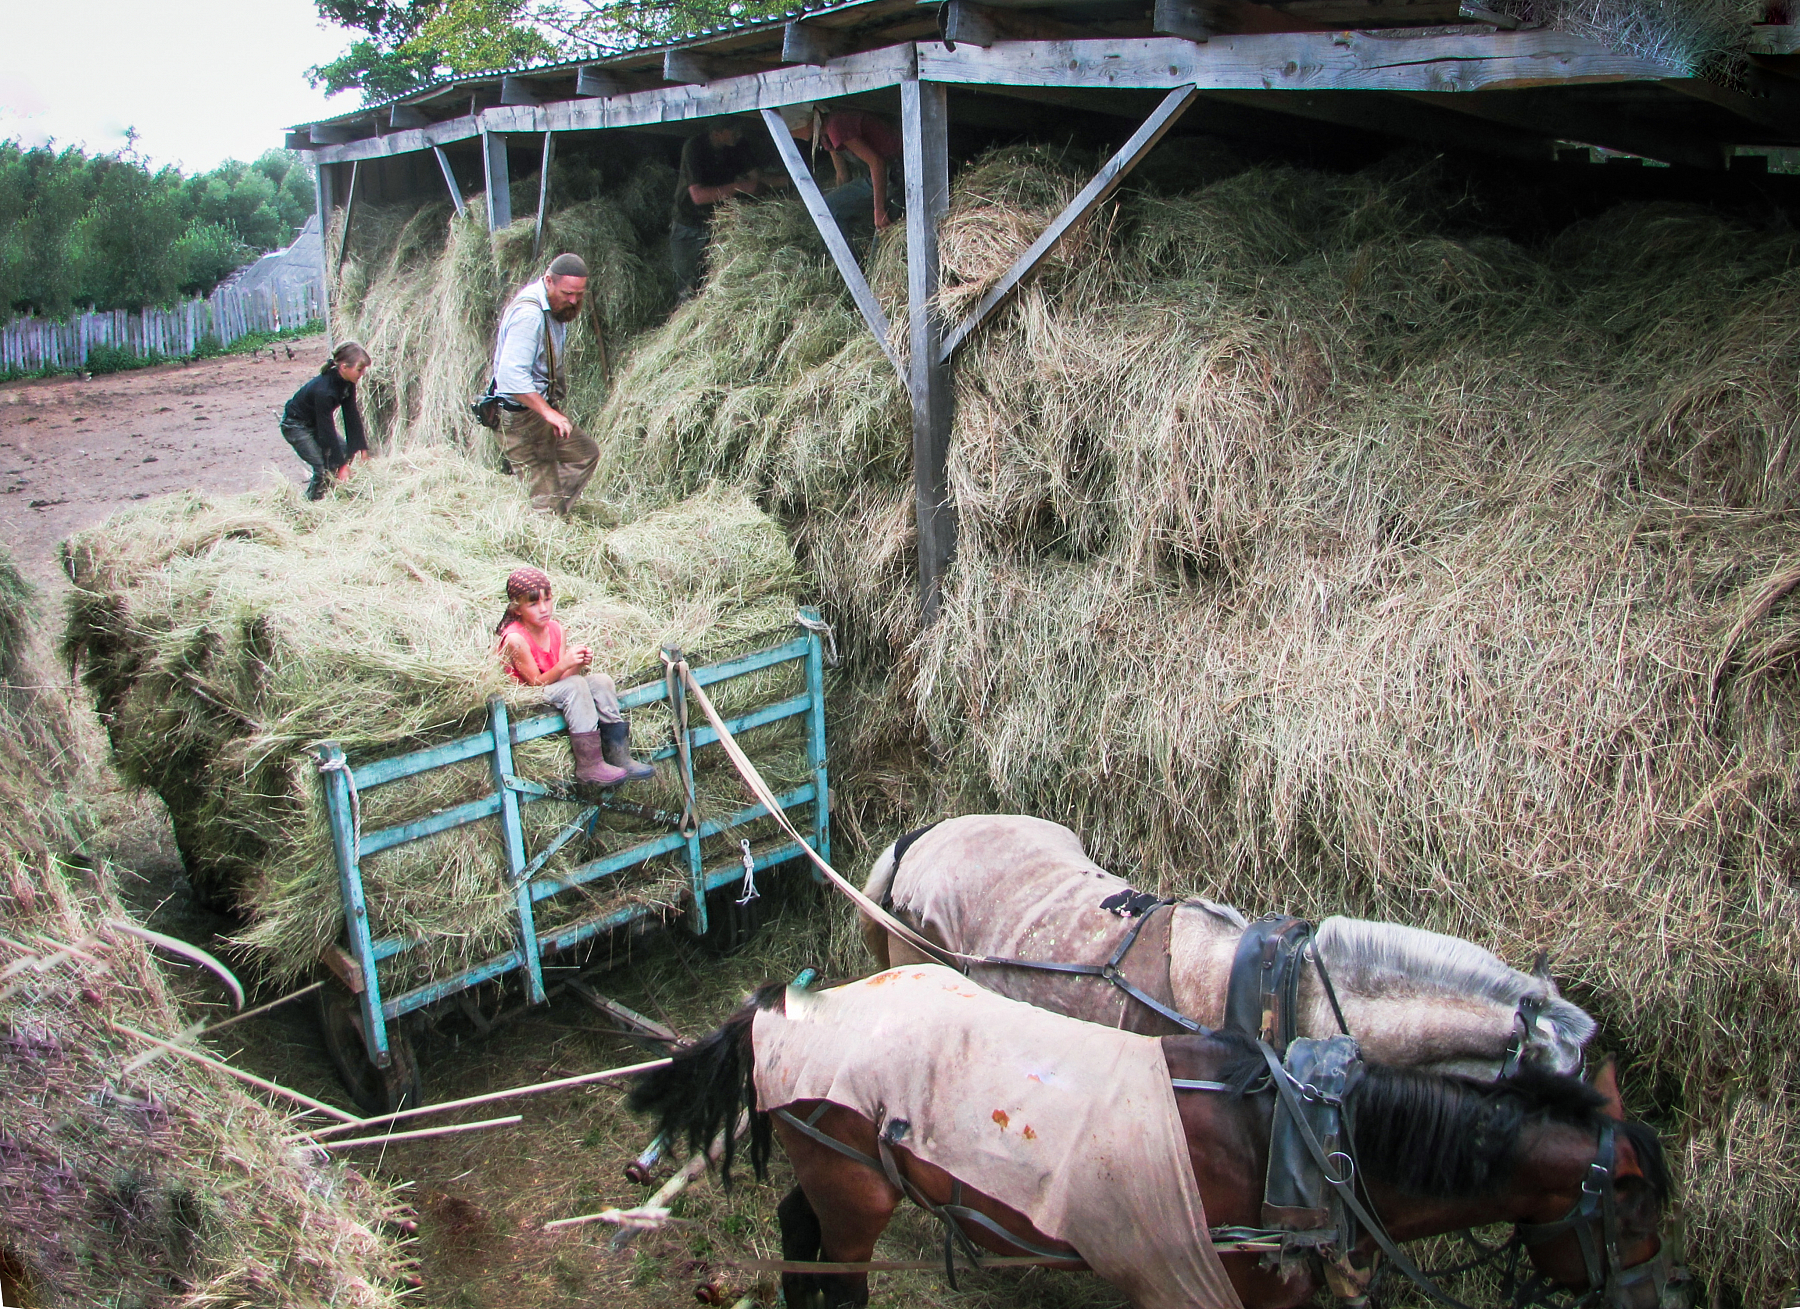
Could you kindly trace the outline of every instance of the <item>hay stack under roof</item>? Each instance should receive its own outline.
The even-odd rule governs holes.
[[[1625,205],[1530,249],[1492,234],[1475,192],[1399,160],[1352,177],[1264,167],[1206,185],[1140,189],[1097,217],[959,358],[951,474],[961,536],[939,623],[917,635],[909,545],[908,418],[903,395],[793,205],[737,206],[722,220],[707,289],[634,354],[597,429],[618,491],[678,493],[715,476],[757,487],[803,543],[861,672],[854,759],[836,761],[842,803],[893,825],[990,807],[1045,815],[1082,830],[1096,858],[1163,892],[1198,891],[1252,908],[1388,917],[1470,937],[1520,965],[1547,949],[1559,979],[1604,1022],[1600,1044],[1624,1058],[1627,1098],[1676,1142],[1692,1261],[1727,1302],[1791,1304],[1800,1218],[1800,897],[1793,878],[1800,779],[1800,236],[1687,206]],[[1086,177],[1084,162],[1015,150],[962,171],[941,234],[952,311],[989,286]],[[891,315],[903,312],[897,233],[870,264]]]
[[[526,562],[550,573],[568,640],[593,646],[597,666],[620,680],[657,662],[662,645],[709,653],[790,636],[799,577],[782,530],[738,490],[709,490],[615,530],[595,506],[565,524],[531,511],[514,483],[441,446],[373,461],[330,501],[309,505],[286,483],[227,499],[172,496],[71,538],[66,558],[77,587],[66,640],[110,732],[115,760],[128,779],[156,790],[168,804],[190,878],[214,899],[235,901],[251,918],[241,940],[258,967],[284,979],[304,976],[342,931],[342,902],[311,744],[335,739],[353,761],[401,753],[482,730],[488,695],[505,695],[518,713],[538,712],[542,694],[506,678],[493,654],[506,574]],[[513,896],[504,879],[498,823],[482,822],[366,857],[363,866],[374,933],[425,939],[399,961],[408,982],[502,951],[514,936]],[[483,758],[370,791],[360,807],[364,831],[405,822],[488,793],[492,784]],[[658,866],[598,884],[595,896],[678,909],[686,875]],[[568,744],[559,736],[522,745],[515,758],[522,777],[568,777]],[[573,815],[567,804],[526,806],[527,842],[535,849]],[[665,766],[658,781],[634,787],[631,798],[680,812],[676,772]],[[639,746],[666,741],[667,711],[635,715]],[[742,805],[741,791],[714,766],[704,779],[717,804]],[[774,727],[773,777],[804,759]],[[592,912],[597,906],[577,896],[543,902],[554,915]],[[549,867],[594,856],[592,845],[568,845]],[[606,848],[622,848],[629,836],[601,835]],[[734,682],[727,699],[757,690]]]
[[[400,1250],[381,1230],[394,1208],[384,1192],[341,1163],[314,1163],[279,1144],[289,1125],[225,1076],[172,1057],[126,1075],[125,1064],[148,1048],[113,1023],[169,1038],[186,1024],[146,946],[109,924],[132,921],[111,892],[110,872],[77,856],[85,824],[67,789],[78,767],[64,751],[72,736],[66,710],[56,693],[29,688],[42,680],[25,658],[28,593],[8,558],[0,554],[0,672],[8,688],[0,712],[0,952],[0,1074],[0,1275],[8,1304],[74,1309],[106,1303],[167,1306],[238,1305],[283,1309],[330,1304],[352,1309],[389,1309],[400,1304]]]

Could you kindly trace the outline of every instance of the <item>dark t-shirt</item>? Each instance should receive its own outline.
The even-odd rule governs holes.
[[[688,139],[682,151],[672,213],[673,223],[703,228],[709,224],[714,204],[698,205],[691,199],[689,186],[715,187],[737,180],[758,166],[758,154],[742,138],[737,145],[718,147],[712,143],[709,132],[703,131]]]
[[[342,463],[346,457],[368,449],[356,397],[355,385],[344,380],[335,369],[315,376],[295,393],[286,404],[281,421],[284,426],[299,426],[312,430],[329,462]],[[340,442],[333,419],[333,413],[341,407],[346,440]]]

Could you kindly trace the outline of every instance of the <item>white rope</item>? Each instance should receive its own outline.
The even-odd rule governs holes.
[[[360,865],[361,820],[359,795],[353,772],[345,759],[319,759],[317,766],[321,773],[336,771],[343,773],[348,788],[353,822],[353,843],[352,864]]]
[[[953,951],[929,941],[885,910],[835,870],[797,831],[771,789],[733,737],[716,709],[683,659],[674,666],[718,735],[718,741],[754,798],[764,806],[775,821],[800,847],[817,868],[865,914],[928,957],[952,967],[984,963],[982,958]],[[824,803],[822,795],[817,802]]]
[[[744,875],[741,889],[744,895],[735,902],[740,906],[744,906],[761,896],[755,884],[755,862],[749,839],[740,839],[740,844]]]

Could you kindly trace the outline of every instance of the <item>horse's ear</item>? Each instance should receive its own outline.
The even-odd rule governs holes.
[[[1549,950],[1543,950],[1538,953],[1530,970],[1531,975],[1548,983],[1552,981],[1549,969],[1550,954]]]
[[[1626,1115],[1619,1089],[1616,1062],[1609,1056],[1599,1071],[1593,1078],[1591,1083],[1592,1089],[1603,1097],[1604,1102],[1600,1107],[1603,1113],[1618,1120],[1624,1121]]]

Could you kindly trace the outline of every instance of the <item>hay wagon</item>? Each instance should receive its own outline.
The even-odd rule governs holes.
[[[514,750],[526,742],[567,732],[562,714],[550,712],[514,721],[501,698],[490,701],[488,727],[475,735],[400,756],[350,763],[336,742],[322,743],[317,754],[339,874],[345,928],[342,943],[325,951],[328,981],[320,993],[320,1015],[327,1048],[353,1099],[374,1113],[421,1101],[419,1064],[398,1019],[459,1006],[486,1029],[469,993],[487,983],[518,983],[528,1007],[568,988],[623,1028],[653,1039],[671,1039],[668,1029],[593,991],[577,975],[547,986],[545,958],[613,934],[648,931],[664,922],[665,911],[654,904],[626,903],[542,929],[543,906],[658,859],[684,861],[686,927],[697,936],[736,941],[748,928],[745,914],[729,896],[710,908],[708,901],[733,883],[751,884],[755,873],[804,855],[800,843],[780,836],[755,843],[744,833],[770,810],[758,803],[710,818],[698,814],[694,759],[697,752],[719,741],[715,728],[688,724],[687,691],[672,671],[682,653],[665,649],[666,677],[620,691],[620,707],[629,710],[665,703],[673,715],[671,737],[650,758],[675,761],[687,804],[682,815],[648,808],[605,792],[579,794],[564,783],[528,780],[515,773]],[[389,996],[382,967],[423,943],[421,938],[375,935],[369,920],[362,862],[370,855],[462,826],[492,820],[499,824],[505,867],[497,870],[511,891],[516,924],[514,948]],[[746,708],[725,722],[732,736],[797,720],[804,740],[806,781],[776,796],[782,810],[802,810],[793,823],[820,857],[829,858],[829,796],[823,686],[828,628],[813,608],[797,612],[798,637],[692,671],[695,682],[708,687],[787,666],[787,681],[802,684],[797,692]],[[480,759],[488,761],[491,793],[403,825],[364,831],[360,826],[361,796],[388,783]],[[604,813],[623,814],[661,833],[554,871],[546,868],[552,857],[578,839],[593,837]],[[520,813],[525,805],[569,803],[578,810],[540,849],[529,851]]]

